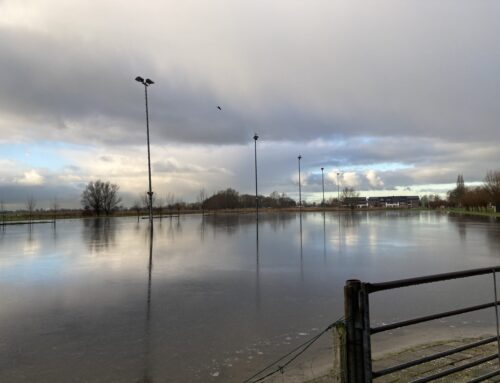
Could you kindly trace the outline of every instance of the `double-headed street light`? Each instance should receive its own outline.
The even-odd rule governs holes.
[[[255,198],[256,208],[257,220],[258,218],[258,211],[259,207],[258,194],[258,186],[257,167],[257,149],[256,151],[257,145],[257,141],[259,137],[256,132],[253,137],[255,146],[254,147],[255,170]]]
[[[298,157],[298,161],[299,179],[299,206],[300,210],[302,208],[301,193],[301,169],[300,162],[302,157],[300,154]]]
[[[149,198],[149,217],[151,226],[152,228],[153,218],[152,206],[153,194],[152,190],[151,171],[150,150],[149,127],[148,101],[147,88],[155,82],[148,78],[144,80],[142,77],[139,76],[134,79],[138,82],[144,85],[145,93],[146,117],[147,140],[148,162],[149,186],[148,196]]]

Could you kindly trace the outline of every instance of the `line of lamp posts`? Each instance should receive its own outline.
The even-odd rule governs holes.
[[[144,85],[145,97],[146,121],[147,144],[148,164],[148,171],[149,189],[147,193],[149,202],[149,219],[151,225],[153,221],[152,203],[153,197],[151,175],[150,145],[149,128],[148,94],[147,90],[149,86],[155,83],[149,78],[144,79],[138,75],[135,80],[143,85]],[[257,141],[259,137],[256,132],[253,137],[254,141],[255,178],[255,196],[256,210],[257,216],[259,211],[258,194],[258,179],[257,156]],[[299,183],[299,208],[302,208],[301,187],[301,161],[302,157],[300,154],[298,157]],[[324,183],[324,167],[321,167],[322,179],[322,206],[325,206]],[[340,192],[338,178],[341,173],[337,172],[337,177],[338,199],[339,201]]]

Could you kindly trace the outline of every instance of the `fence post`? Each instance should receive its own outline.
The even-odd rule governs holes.
[[[347,383],[346,370],[346,328],[345,323],[342,321],[336,324],[332,329],[333,337],[333,376],[332,383]]]
[[[370,327],[368,294],[364,285],[358,280],[347,280],[344,290],[345,318],[346,322],[346,348],[347,370],[347,383],[372,383],[371,360]]]

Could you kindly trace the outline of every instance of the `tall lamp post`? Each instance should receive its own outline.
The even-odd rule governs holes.
[[[254,141],[254,149],[255,169],[255,197],[256,209],[257,219],[258,217],[259,202],[258,199],[258,186],[257,167],[257,141],[259,137],[256,132],[253,137]]]
[[[301,169],[300,162],[302,157],[300,154],[298,157],[298,161],[299,179],[299,206],[300,210],[302,208],[301,193]]]
[[[324,187],[324,167],[321,167],[322,175],[322,195],[323,193],[322,205],[324,208],[325,204]]]
[[[145,79],[139,76],[134,79],[138,82],[144,85],[145,95],[146,117],[147,140],[148,162],[149,187],[148,195],[149,199],[149,218],[151,227],[152,227],[153,219],[152,205],[153,195],[152,189],[151,172],[150,149],[149,126],[148,102],[147,87],[155,83],[149,78]]]

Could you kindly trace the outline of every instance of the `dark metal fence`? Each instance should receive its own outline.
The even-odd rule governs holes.
[[[500,266],[496,267],[485,268],[427,276],[380,283],[364,283],[358,280],[348,280],[344,289],[345,299],[346,345],[346,366],[348,383],[368,383],[377,378],[441,358],[488,344],[496,341],[498,349],[496,353],[482,357],[461,365],[453,367],[435,374],[415,379],[412,383],[422,383],[432,381],[479,365],[495,359],[500,360],[500,344],[498,308],[496,281],[496,273],[500,271]],[[497,335],[445,351],[423,357],[376,371],[372,370],[371,335],[398,328],[485,309],[495,308]],[[450,311],[437,313],[375,327],[370,326],[370,309],[369,298],[370,294],[393,289],[455,279],[484,275],[493,274],[494,301],[478,305],[460,308]],[[500,374],[500,368],[489,373],[471,380],[470,382],[481,382]]]

